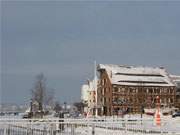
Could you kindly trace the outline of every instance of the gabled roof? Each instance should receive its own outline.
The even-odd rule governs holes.
[[[98,66],[98,70],[102,70],[102,69],[106,70],[107,73],[112,84],[123,85],[130,85],[141,86],[139,85],[148,86],[175,86],[173,82],[171,80],[169,76],[169,75],[164,68],[155,67],[145,67],[141,66],[135,67],[135,66],[117,65],[103,64],[99,64]]]

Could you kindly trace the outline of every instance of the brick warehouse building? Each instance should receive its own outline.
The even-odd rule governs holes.
[[[157,96],[161,97],[160,98],[161,103],[165,104],[169,107],[171,107],[175,105],[176,97],[176,89],[175,85],[171,80],[169,76],[169,75],[164,68],[160,68],[158,67],[154,68],[150,67],[139,67],[119,65],[106,65],[100,64],[96,67],[99,73],[98,94],[98,104],[102,106],[101,107],[98,111],[99,115],[107,115],[109,116],[114,114],[115,116],[118,112],[122,111],[126,111],[129,110],[129,112],[134,113],[141,113],[143,108],[148,106],[155,107],[156,97]]]

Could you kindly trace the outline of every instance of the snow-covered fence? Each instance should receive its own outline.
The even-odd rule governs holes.
[[[161,122],[161,126],[157,127],[154,123],[153,119],[137,119],[107,118],[98,118],[100,119],[94,118],[88,119],[0,119],[0,135],[122,135],[126,134],[131,135],[180,135],[180,120],[172,119],[174,120],[164,120]]]

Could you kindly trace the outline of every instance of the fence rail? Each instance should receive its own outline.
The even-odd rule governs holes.
[[[104,118],[74,119],[56,119],[53,118],[49,119],[0,119],[0,135],[125,135],[123,134],[133,135],[180,135],[180,119],[174,120],[162,120],[161,122],[161,126],[156,126],[153,119],[137,119],[111,118],[106,119]]]

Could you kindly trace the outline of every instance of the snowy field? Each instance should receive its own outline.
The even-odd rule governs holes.
[[[153,117],[146,116],[144,115],[142,119],[141,119],[139,115],[128,115],[123,118],[117,117],[103,117],[83,119],[61,119],[61,120],[56,118],[48,117],[44,119],[30,120],[23,119],[22,120],[20,116],[13,117],[15,116],[10,116],[0,117],[0,135],[54,135],[127,135],[180,135],[180,118],[172,118],[171,116],[161,117],[161,126],[156,126],[155,122],[153,118]]]

